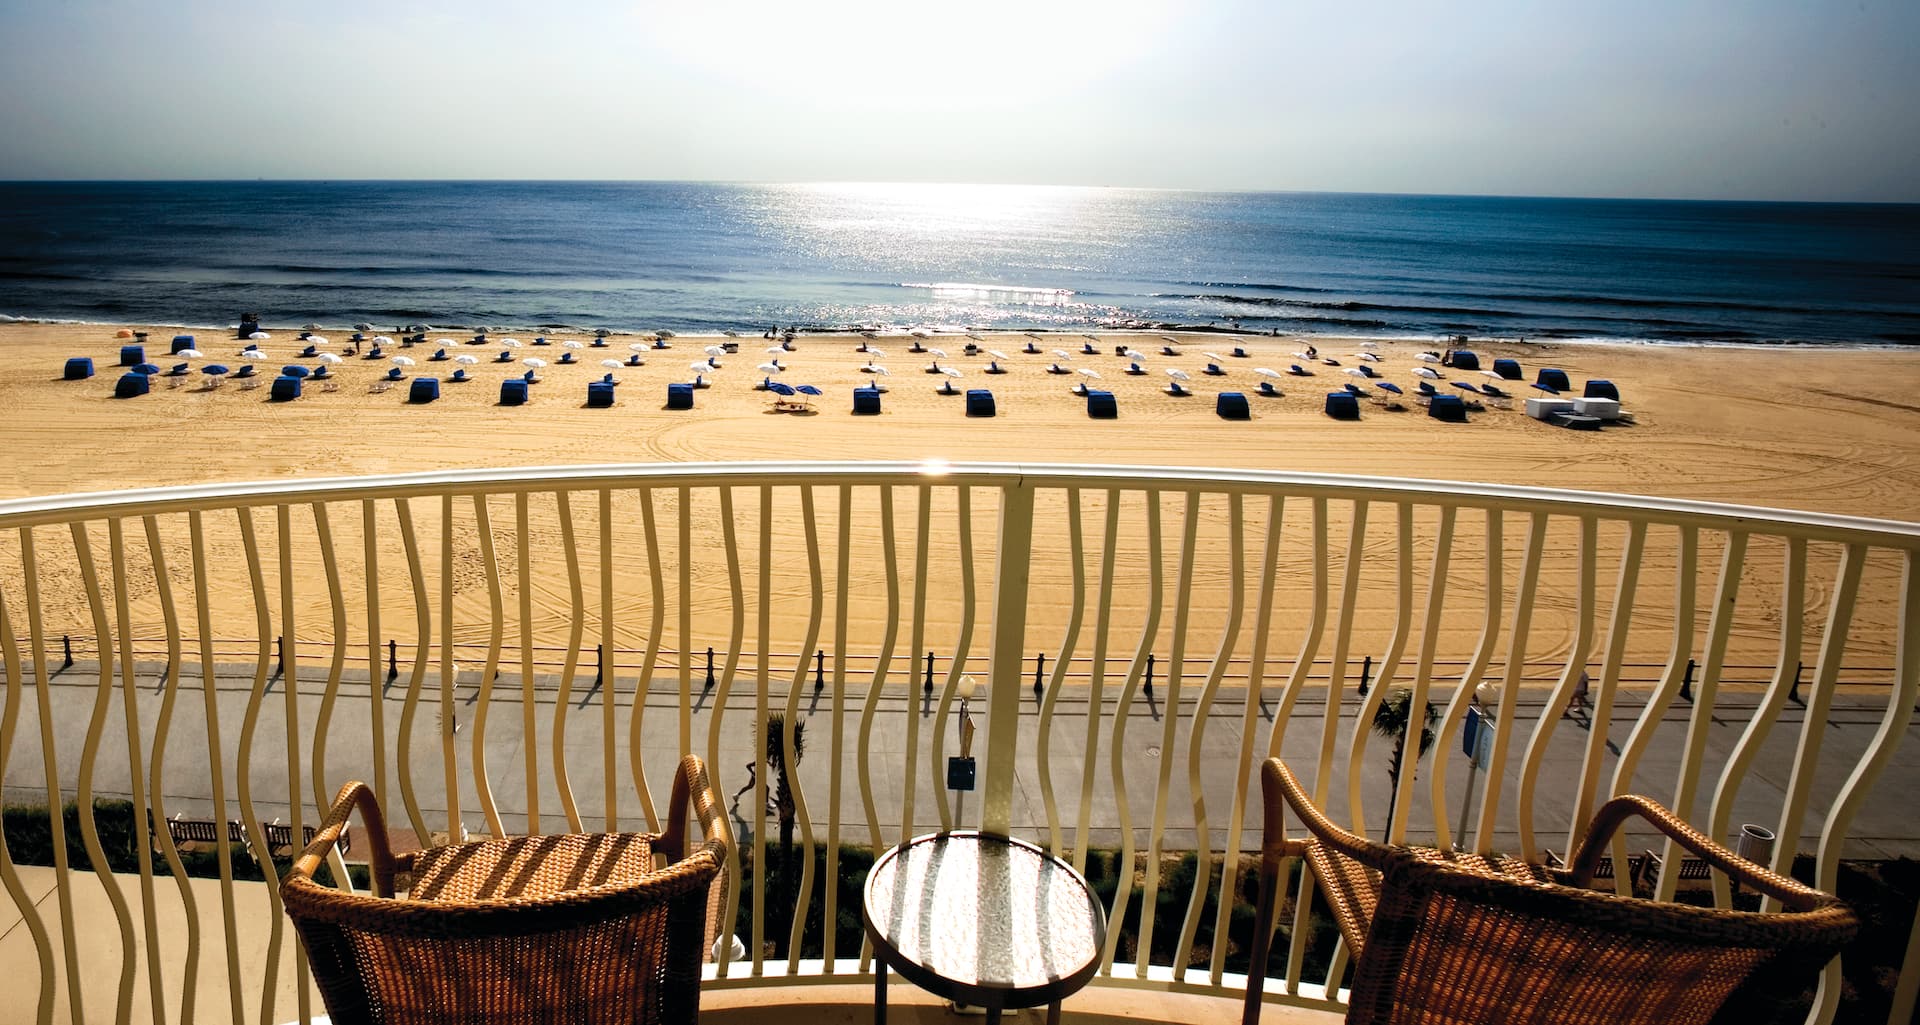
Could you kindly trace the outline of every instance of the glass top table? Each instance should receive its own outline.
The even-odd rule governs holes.
[[[1026,842],[971,830],[919,836],[887,851],[874,865],[864,886],[863,923],[876,951],[876,1023],[884,1024],[888,967],[935,995],[986,1009],[989,1023],[996,1022],[1004,1009],[1049,1005],[1049,1022],[1058,1021],[1060,1001],[1086,984],[1098,968],[1105,941],[1105,911],[1083,877],[1065,862]]]

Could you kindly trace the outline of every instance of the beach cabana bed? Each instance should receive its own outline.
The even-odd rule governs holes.
[[[1086,397],[1087,401],[1087,411],[1090,418],[1099,419],[1117,419],[1117,404],[1113,395],[1110,391],[1097,390],[1089,390]]]
[[[1251,418],[1249,405],[1245,394],[1238,392],[1222,392],[1217,395],[1216,412],[1221,418],[1229,420],[1247,420]],[[1263,387],[1271,388],[1270,382],[1262,382]]]
[[[1327,416],[1339,420],[1360,420],[1360,412],[1358,398],[1350,392],[1342,390],[1326,394],[1324,410]]]
[[[589,383],[587,387],[586,404],[587,408],[609,408],[614,405],[615,385],[612,381],[603,380]]]
[[[529,383],[522,378],[511,378],[502,382],[499,399],[499,405],[506,406],[516,406],[526,404],[529,396]]]
[[[992,417],[996,415],[996,406],[994,397],[991,391],[987,389],[969,389],[966,394],[966,415],[970,417]]]
[[[1501,378],[1508,380],[1523,380],[1523,373],[1520,365],[1517,360],[1509,358],[1502,358],[1494,360],[1493,369]]]
[[[1618,401],[1620,397],[1617,388],[1610,380],[1602,379],[1590,379],[1585,382],[1583,393],[1583,398],[1602,398]]]
[[[135,366],[145,363],[144,346],[138,345],[128,345],[120,347],[119,361],[118,366],[129,367]]]
[[[1467,420],[1465,403],[1458,395],[1440,394],[1435,396],[1429,404],[1428,411],[1431,418],[1445,422],[1465,423]]]
[[[148,375],[129,372],[121,376],[116,383],[114,397],[124,399],[148,394],[151,387]]]
[[[274,379],[269,396],[271,401],[280,402],[291,401],[300,397],[302,393],[302,378],[289,375],[282,375]]]
[[[693,409],[694,405],[693,397],[694,385],[690,383],[672,383],[668,385],[666,408],[672,410]]]
[[[422,404],[432,402],[440,398],[440,384],[439,379],[431,377],[420,377],[412,380],[409,390],[408,403]]]
[[[1555,368],[1542,368],[1538,373],[1534,386],[1543,390],[1551,389],[1556,392],[1570,391],[1571,387],[1568,376],[1563,370]]]
[[[870,387],[860,387],[853,390],[853,402],[852,413],[856,415],[878,415],[881,411],[881,399],[879,389]]]
[[[65,380],[81,380],[93,377],[95,372],[93,362],[90,357],[73,357],[66,361],[63,375]]]

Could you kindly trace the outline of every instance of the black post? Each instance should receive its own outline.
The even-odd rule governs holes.
[[[596,644],[596,660],[597,666],[595,686],[597,688],[603,685],[605,673],[605,656],[603,644]]]
[[[924,692],[927,696],[931,696],[934,686],[933,676],[934,672],[935,655],[933,651],[929,650],[926,656],[926,662]]]
[[[72,641],[70,635],[63,635],[63,649],[64,653],[63,662],[63,669],[70,668],[74,665],[74,661],[72,647]]]
[[[1358,690],[1358,694],[1363,698],[1367,695],[1370,681],[1371,669],[1371,655],[1363,656],[1363,663]]]
[[[286,672],[286,657],[285,652],[284,637],[276,637],[275,641],[278,666],[276,675],[285,676]]]
[[[398,674],[397,663],[397,642],[391,638],[388,645],[389,649],[389,669],[386,681],[391,682],[397,679]]]
[[[712,646],[709,646],[706,651],[707,663],[704,689],[710,690],[715,686],[714,663],[714,650]]]
[[[1694,659],[1689,659],[1679,694],[1681,698],[1691,703],[1694,699],[1692,686],[1696,665]]]
[[[1042,652],[1036,654],[1036,667],[1033,688],[1037,698],[1043,693],[1043,679],[1046,655]]]
[[[824,666],[824,653],[823,649],[816,649],[816,677],[814,687],[815,694],[819,694],[824,686],[823,672]]]
[[[1145,694],[1150,698],[1153,696],[1153,684],[1155,660],[1155,656],[1150,652],[1147,656],[1144,687]]]
[[[1796,663],[1796,672],[1788,696],[1791,701],[1802,707],[1806,707],[1806,702],[1799,692],[1804,665],[1803,663]]]

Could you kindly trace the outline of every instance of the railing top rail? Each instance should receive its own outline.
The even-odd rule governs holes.
[[[308,502],[419,497],[448,493],[502,493],[663,486],[858,484],[862,485],[955,484],[998,486],[1020,483],[1041,487],[1139,488],[1164,491],[1225,490],[1461,507],[1488,507],[1770,533],[1787,533],[1817,539],[1920,550],[1920,523],[1646,496],[1503,484],[1298,472],[1147,466],[994,463],[795,461],[619,464],[442,470],[401,474],[199,484],[0,500],[0,529],[109,517]]]

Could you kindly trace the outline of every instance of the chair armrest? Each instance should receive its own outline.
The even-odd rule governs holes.
[[[671,792],[668,814],[657,848],[670,864],[688,855],[686,824],[690,805],[693,816],[699,819],[704,840],[710,843],[717,840],[732,848],[732,836],[722,803],[713,789],[704,761],[697,756],[689,754],[682,759],[677,769]]]
[[[1268,819],[1265,829],[1265,845],[1273,845],[1280,836],[1279,807],[1273,796],[1278,794],[1319,842],[1339,854],[1352,859],[1377,871],[1384,871],[1388,862],[1389,848],[1347,831],[1331,822],[1317,807],[1288,767],[1279,758],[1268,758],[1262,768],[1262,782]],[[1288,856],[1301,851],[1280,851]],[[1281,844],[1291,843],[1282,839]]]
[[[369,846],[369,866],[376,895],[387,899],[393,896],[395,862],[389,846],[383,814],[371,789],[364,782],[352,781],[341,788],[328,814],[312,840],[296,859],[289,872],[289,877],[298,877],[310,882],[315,872],[346,831],[349,817],[357,808],[362,815]]]
[[[1622,795],[1607,802],[1597,813],[1572,864],[1573,885],[1586,886],[1615,833],[1626,820],[1635,816],[1643,818],[1675,843],[1743,885],[1777,899],[1792,910],[1804,912],[1835,902],[1836,898],[1778,874],[1731,851],[1696,830],[1653,799],[1639,795]],[[1649,865],[1657,861],[1649,851]]]

